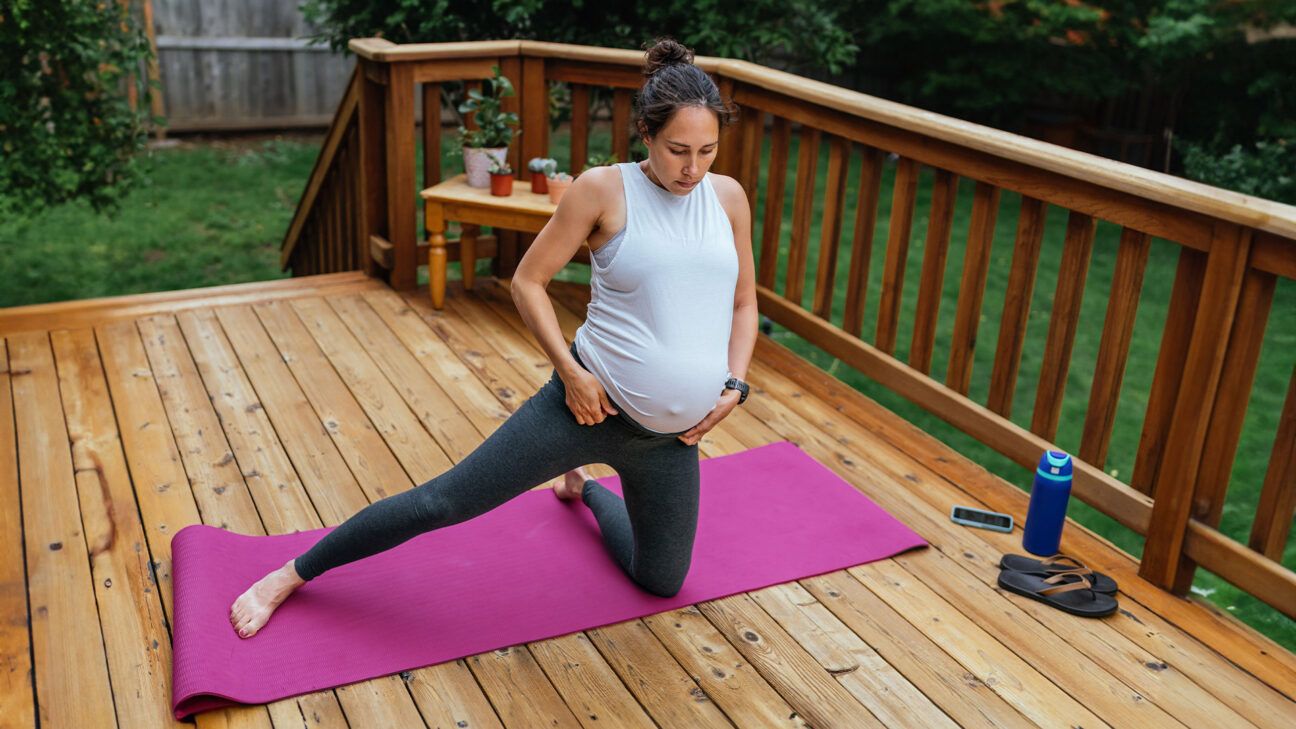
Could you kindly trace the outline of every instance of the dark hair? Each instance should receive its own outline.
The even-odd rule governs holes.
[[[658,39],[646,50],[644,72],[646,78],[638,96],[633,128],[639,133],[653,138],[663,128],[678,109],[685,106],[696,106],[709,109],[716,114],[721,128],[731,125],[736,120],[737,108],[729,101],[722,100],[716,84],[708,74],[693,64],[694,55],[690,49],[668,37]]]

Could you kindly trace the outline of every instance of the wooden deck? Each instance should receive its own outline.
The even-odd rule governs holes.
[[[547,379],[550,369],[498,282],[482,280],[470,295],[452,287],[444,312],[430,309],[425,291],[402,295],[356,273],[258,285],[0,312],[0,726],[53,727],[147,727],[173,724],[170,713],[171,534],[200,521],[246,534],[282,533],[337,524],[371,501],[420,482],[461,459]],[[954,526],[946,516],[954,503],[981,505],[1023,516],[1026,496],[762,336],[750,374],[754,395],[701,443],[705,458],[790,439],[927,538],[934,547],[888,560],[581,633],[509,648],[321,693],[197,716],[201,726],[499,727],[582,726],[1246,727],[1291,726],[1296,714],[1296,658],[1229,617],[1140,581],[1133,559],[1073,524],[1063,548],[1120,581],[1122,611],[1106,620],[1081,620],[995,589],[996,561],[1005,551],[1019,551],[1020,537]],[[582,290],[554,284],[561,324],[569,339],[580,322]]]

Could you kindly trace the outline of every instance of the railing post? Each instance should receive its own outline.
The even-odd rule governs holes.
[[[372,235],[387,236],[386,203],[386,166],[385,119],[386,67],[382,64],[360,58],[358,68],[360,91],[358,108],[359,140],[359,238],[357,242],[362,251],[363,268],[370,277],[380,275],[377,264],[370,252],[369,240]]]
[[[388,79],[384,109],[386,144],[387,219],[388,241],[393,245],[393,263],[389,283],[396,290],[407,290],[415,288],[417,280],[416,199],[415,164],[414,87],[411,63],[388,63]]]
[[[519,114],[520,132],[510,150],[511,163],[519,183],[530,184],[530,173],[526,169],[526,162],[534,157],[546,157],[548,148],[548,95],[545,77],[545,62],[543,57],[515,57],[501,59],[501,71],[514,82],[517,97],[505,99],[504,109]],[[534,235],[504,230],[496,230],[497,252],[492,261],[492,275],[506,279],[512,276],[526,246],[534,239]]]
[[[1161,466],[1155,483],[1155,499],[1139,572],[1141,576],[1165,589],[1184,594],[1191,584],[1196,565],[1184,557],[1183,547],[1188,521],[1191,517],[1202,457],[1202,449],[1214,413],[1207,404],[1213,403],[1220,383],[1224,362],[1250,249],[1252,231],[1236,224],[1217,221],[1214,228],[1201,292]]]

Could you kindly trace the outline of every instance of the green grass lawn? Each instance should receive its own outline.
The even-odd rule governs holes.
[[[144,159],[147,180],[125,200],[121,213],[110,219],[75,203],[51,209],[29,220],[0,222],[0,307],[4,306],[279,278],[278,250],[318,150],[318,137],[184,145],[150,152]],[[1296,287],[1282,279],[1277,290],[1221,526],[1226,535],[1246,542],[1296,350]],[[1154,239],[1149,260],[1106,470],[1124,481],[1130,476],[1179,250],[1175,244]],[[1114,265],[1119,228],[1100,222],[1090,266],[1056,443],[1071,452],[1077,451]],[[1007,480],[1029,489],[1031,473],[777,326],[774,338]],[[1029,426],[1065,229],[1065,210],[1050,208],[1012,416],[1017,424]],[[975,357],[970,398],[985,403],[1012,251],[1019,197],[1006,191],[1002,196]],[[961,183],[944,283],[932,376],[943,382],[970,215],[972,183]],[[1212,575],[1200,570],[1194,589],[1287,647],[1296,651],[1296,623]],[[923,170],[912,232],[896,357],[907,361],[933,175]],[[887,238],[894,163],[885,165],[865,313],[864,339],[872,342]],[[1143,539],[1075,499],[1069,514],[1133,555],[1140,554]],[[858,154],[851,165],[832,320],[841,324],[858,172]],[[812,244],[805,289],[807,302],[813,289],[820,221],[816,210],[810,237]],[[551,153],[566,170],[570,147],[564,130],[552,136]],[[786,259],[794,185],[786,187],[781,258]],[[610,151],[608,129],[595,127],[590,154]],[[448,175],[460,169],[447,134],[442,152]],[[558,276],[564,280],[588,281],[588,268],[573,264]],[[827,162],[826,148],[820,159],[817,200],[822,198]],[[1296,541],[1288,546],[1283,563],[1296,568]],[[753,239],[759,248],[762,207],[757,207]],[[489,263],[480,261],[478,272],[487,275]],[[761,180],[759,205],[763,206],[765,179]],[[776,290],[783,291],[782,266]]]

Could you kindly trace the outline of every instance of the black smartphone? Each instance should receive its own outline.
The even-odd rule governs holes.
[[[1013,528],[1013,519],[1011,515],[979,509],[972,507],[954,506],[951,511],[950,517],[952,521],[964,525],[1004,532],[1011,532]]]

